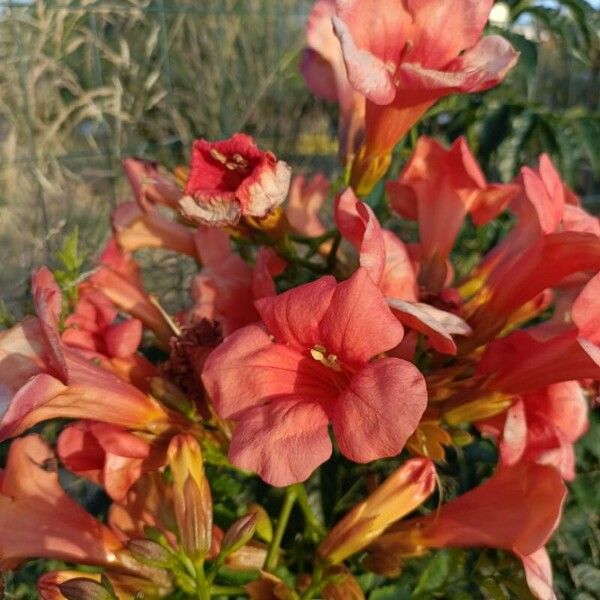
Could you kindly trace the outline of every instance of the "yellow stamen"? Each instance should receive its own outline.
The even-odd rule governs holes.
[[[310,351],[311,357],[325,366],[332,369],[336,371],[341,371],[341,365],[339,364],[337,356],[333,354],[327,354],[326,348],[320,345],[315,345]]]

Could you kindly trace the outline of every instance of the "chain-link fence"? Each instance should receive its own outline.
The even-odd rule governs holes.
[[[326,107],[312,98],[298,73],[298,57],[304,43],[304,27],[311,0],[38,0],[0,3],[0,240],[5,262],[0,273],[0,296],[8,301],[22,299],[32,267],[47,259],[61,244],[61,239],[77,224],[87,247],[96,250],[107,235],[109,209],[126,193],[120,166],[123,156],[133,155],[157,159],[171,167],[185,161],[190,142],[196,137],[221,138],[243,130],[299,168],[307,161],[333,156],[331,120]]]

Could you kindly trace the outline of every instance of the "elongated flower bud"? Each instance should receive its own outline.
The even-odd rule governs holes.
[[[62,595],[68,600],[114,600],[115,596],[105,587],[100,583],[84,577],[79,577],[68,580],[58,586]]]
[[[319,555],[330,563],[339,563],[366,547],[393,523],[414,510],[430,496],[435,487],[435,468],[431,460],[418,458],[408,461],[398,469],[363,502],[354,507],[333,529],[318,548]]]
[[[168,550],[156,542],[146,539],[132,539],[127,544],[127,548],[135,559],[146,565],[156,567],[169,567],[173,561],[173,556]]]
[[[171,441],[168,451],[168,458],[173,477],[173,486],[175,514],[182,546],[185,552],[194,560],[203,559],[209,551],[211,544],[212,516],[212,501],[209,485],[204,473],[202,454],[199,444],[194,437],[186,434],[175,436]]]
[[[251,513],[235,521],[227,531],[221,543],[221,553],[225,555],[229,555],[244,546],[253,536],[256,529],[258,518],[255,513]]]

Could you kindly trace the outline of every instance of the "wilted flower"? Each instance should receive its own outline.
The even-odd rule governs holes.
[[[184,195],[179,203],[181,211],[186,218],[196,223],[215,226],[236,225],[243,216],[258,218],[264,218],[284,201],[289,189],[291,173],[289,166],[284,161],[278,161],[272,153],[261,151],[255,144],[251,137],[243,134],[235,134],[231,139],[211,143],[201,139],[194,143],[188,180],[184,190]]]

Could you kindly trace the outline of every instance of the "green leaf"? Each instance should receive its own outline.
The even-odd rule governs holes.
[[[410,587],[406,584],[402,584],[398,583],[398,584],[381,587],[370,593],[369,600],[408,600],[411,596]]]
[[[578,134],[586,149],[592,167],[596,173],[600,173],[600,121],[598,118],[586,117],[578,119],[576,126]]]
[[[579,582],[582,587],[592,592],[598,592],[600,589],[600,569],[588,564],[580,564],[573,567],[574,576]]]
[[[498,149],[498,169],[504,181],[511,181],[516,174],[521,160],[522,153],[531,136],[537,121],[537,115],[531,110],[527,109],[514,120],[513,127],[511,133]]]
[[[519,63],[520,67],[524,69],[529,77],[533,77],[537,71],[538,63],[538,47],[536,43],[528,39],[524,36],[510,31],[502,30],[501,33],[514,47],[520,54]]]
[[[422,594],[428,592],[432,592],[440,589],[446,582],[450,574],[452,561],[450,553],[444,549],[435,553],[429,561],[421,575],[414,591],[414,595]]]
[[[509,595],[495,579],[489,577],[481,582],[481,587],[487,594],[492,600],[509,600]]]

